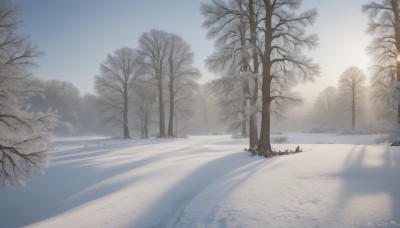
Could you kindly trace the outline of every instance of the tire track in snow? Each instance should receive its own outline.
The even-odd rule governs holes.
[[[229,173],[249,163],[248,159],[243,158],[242,154],[235,154],[226,156],[211,162],[211,163],[215,162],[215,164],[205,164],[207,170],[217,170],[222,172],[216,175],[210,176],[206,174],[207,178],[207,184],[201,183],[204,185],[198,186],[193,187],[197,189],[193,191],[189,191],[185,197],[178,199],[179,201],[175,204],[179,205],[171,216],[168,222],[165,226],[166,228],[170,228],[174,227],[179,221],[185,209],[193,200],[198,195],[214,183],[215,181]],[[222,167],[219,165],[229,164],[229,166],[224,167],[223,170],[218,169]],[[233,159],[240,159],[233,162],[229,161]]]
[[[174,227],[178,222],[187,205],[199,194],[210,186],[218,179],[231,172],[251,163],[257,162],[258,159],[249,158],[246,153],[240,152],[235,152],[209,161],[203,165],[187,174],[182,180],[175,184],[160,197],[141,218],[134,222],[133,227]]]

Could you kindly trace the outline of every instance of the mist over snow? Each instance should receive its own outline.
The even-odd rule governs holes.
[[[400,227],[400,0],[354,0],[350,1],[288,0],[115,1],[51,1],[0,0],[0,228],[33,227],[158,227],[202,228],[259,227]]]
[[[128,141],[96,137],[56,138],[52,144],[51,163],[44,176],[33,179],[23,188],[1,189],[0,194],[1,207],[0,216],[3,227],[200,227],[257,227],[262,226],[285,227],[365,227],[369,224],[398,222],[400,218],[399,175],[400,152],[398,148],[375,144],[375,136],[356,135],[350,136],[307,134],[285,134],[291,144],[273,144],[274,149],[290,148],[300,145],[304,153],[270,159],[251,157],[241,149],[247,145],[246,139],[232,139],[229,135],[213,136],[191,136],[185,139],[164,140],[160,139]]]

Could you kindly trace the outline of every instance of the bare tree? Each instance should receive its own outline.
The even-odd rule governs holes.
[[[51,111],[43,112],[32,112],[22,108],[24,101],[29,97],[37,94],[39,90],[26,82],[29,77],[29,68],[36,65],[32,62],[33,58],[40,56],[41,52],[35,47],[30,44],[30,39],[17,35],[17,31],[19,23],[17,19],[19,11],[17,6],[5,1],[0,1],[0,112],[0,187],[11,186],[19,186],[24,184],[27,178],[41,174],[49,159],[47,146],[50,135],[49,131],[53,128],[57,120],[57,114]]]
[[[159,116],[159,137],[166,138],[165,123],[164,93],[164,80],[167,73],[168,59],[168,45],[169,41],[167,32],[156,30],[151,30],[150,32],[142,34],[139,39],[139,46],[138,50],[140,54],[139,61],[143,68],[144,72],[148,73],[151,77],[151,81],[157,86],[158,90]]]
[[[327,86],[324,90],[320,92],[316,99],[315,104],[315,108],[317,109],[317,113],[321,119],[325,120],[326,123],[332,124],[336,121],[333,121],[337,118],[338,112],[338,92],[336,88],[332,86]]]
[[[249,134],[250,144],[250,149],[255,149],[258,145],[259,141],[258,132],[258,124],[257,115],[258,113],[259,87],[260,82],[259,77],[259,60],[258,49],[260,42],[257,37],[257,30],[258,26],[261,21],[259,20],[260,4],[257,4],[257,1],[252,0],[248,0],[247,6],[248,10],[247,16],[248,14],[249,27],[250,37],[249,42],[252,52],[252,58],[253,66],[252,70],[253,74],[252,81],[253,79],[253,88],[251,100],[251,106],[253,109],[250,116],[250,130]]]
[[[234,133],[240,133],[240,137],[248,137],[248,121],[247,116],[245,112],[243,100],[243,92],[241,84],[231,86],[230,83],[225,83],[222,78],[211,82],[210,85],[211,90],[217,98],[217,103],[220,108],[220,114],[219,118],[221,122],[227,124],[227,130]]]
[[[168,75],[169,83],[168,81],[169,93],[169,118],[167,134],[168,137],[173,137],[174,133],[173,128],[174,130],[175,107],[178,103],[182,103],[191,98],[190,94],[192,90],[196,90],[198,86],[195,80],[200,77],[199,71],[193,67],[193,53],[190,49],[190,47],[180,36],[173,34],[168,34],[169,43],[167,49],[168,54],[167,58],[168,62]],[[186,109],[181,108],[182,111]]]
[[[78,113],[80,101],[80,95],[79,91],[72,83],[63,81],[55,80],[49,80],[44,83],[43,100],[41,105],[43,111],[49,109],[49,108],[57,110],[58,114],[60,115],[60,119],[57,125],[54,130],[55,134],[69,135],[75,132],[79,121]]]
[[[149,126],[152,122],[151,117],[154,110],[154,104],[156,101],[156,87],[153,85],[147,82],[146,83],[145,79],[139,81],[135,87],[134,95],[132,101],[132,111],[139,121],[139,127],[142,140],[149,138]]]
[[[306,35],[303,28],[314,23],[317,13],[315,9],[298,14],[293,12],[300,7],[301,1],[297,0],[290,1],[282,0],[255,0],[251,1],[237,0],[231,0],[227,2],[222,0],[215,0],[210,4],[203,4],[201,9],[203,14],[208,18],[204,24],[205,27],[210,27],[208,37],[215,37],[220,34],[216,41],[217,51],[208,62],[212,67],[221,67],[228,66],[233,69],[238,68],[240,72],[245,72],[246,78],[253,78],[253,85],[248,90],[246,85],[243,90],[246,98],[251,101],[253,111],[257,109],[256,105],[258,94],[258,81],[262,81],[261,89],[262,93],[262,117],[260,137],[257,147],[258,154],[267,157],[275,155],[271,147],[270,139],[271,113],[276,114],[277,117],[282,117],[283,113],[289,106],[301,103],[301,99],[295,94],[290,91],[291,87],[301,81],[313,80],[314,76],[318,75],[319,71],[318,65],[314,64],[311,59],[302,55],[302,49],[307,48],[314,48],[317,44],[317,37],[313,35]],[[263,75],[258,75],[260,61]],[[249,92],[254,87],[251,97]],[[252,81],[246,80],[244,85]],[[255,112],[250,115],[254,116]]]
[[[371,34],[374,38],[368,49],[369,54],[372,56],[375,63],[373,66],[372,90],[375,100],[386,108],[382,110],[387,113],[387,109],[394,109],[397,113],[397,124],[400,125],[400,100],[399,87],[398,85],[400,81],[400,60],[399,56],[400,50],[400,15],[399,0],[381,0],[380,2],[374,1],[362,6],[362,11],[368,14],[369,18],[369,21],[367,33]]]
[[[57,135],[67,135],[93,133],[104,133],[107,131],[101,126],[102,120],[101,116],[102,112],[98,108],[98,97],[94,95],[88,94],[80,97],[80,92],[72,83],[64,81],[54,80],[43,81],[32,77],[29,83],[40,90],[41,93],[28,98],[24,103],[25,107],[33,111],[37,111],[44,112],[50,109],[56,110],[59,116],[59,119],[56,126],[53,131]]]
[[[178,131],[180,126],[183,126],[188,123],[186,122],[190,119],[194,117],[194,111],[196,103],[194,102],[196,101],[195,96],[197,93],[199,88],[197,83],[194,83],[191,87],[187,86],[180,92],[181,96],[176,98],[175,103],[175,110],[174,114],[175,120],[174,124],[175,126],[175,131],[172,131],[174,135],[178,136]]]
[[[108,55],[104,63],[100,65],[100,75],[95,77],[95,89],[101,96],[105,110],[110,112],[109,121],[115,121],[122,125],[123,131],[123,136],[125,139],[130,137],[128,121],[129,101],[131,95],[132,95],[135,82],[138,77],[137,56],[136,51],[127,47],[115,50],[114,55]]]
[[[56,109],[63,108],[61,107],[69,106],[66,108],[73,108],[69,105],[73,105],[75,103],[79,102],[79,95],[80,95],[79,91],[72,83],[63,81],[55,80],[50,80],[45,82],[43,94],[45,96],[46,102],[48,105]]]
[[[34,79],[29,82],[41,91],[41,93],[36,95],[29,98],[25,101],[25,105],[29,105],[29,108],[34,111],[39,111],[44,112],[50,109],[56,110],[60,118],[57,125],[54,129],[54,133],[58,135],[68,135],[72,134],[77,131],[77,129],[79,126],[79,118],[80,100],[79,91],[72,83],[63,81],[55,80],[42,81],[38,79]]]
[[[221,108],[217,102],[219,94],[215,94],[211,91],[210,86],[211,82],[208,82],[200,85],[200,89],[195,92],[193,101],[191,105],[192,106],[193,118],[187,120],[188,125],[187,129],[192,133],[212,133],[221,132],[221,128],[225,125],[219,120]],[[182,121],[180,121],[180,126],[182,126]]]
[[[232,80],[222,79],[227,83],[236,83],[239,78],[242,86],[241,107],[242,119],[243,123],[239,125],[246,128],[248,120],[250,118],[249,133],[249,138],[250,148],[255,148],[258,142],[257,117],[257,113],[258,87],[259,83],[258,76],[258,54],[251,55],[250,51],[253,50],[252,45],[257,45],[257,39],[254,32],[257,25],[256,13],[254,11],[253,1],[249,2],[241,0],[227,1],[215,0],[208,4],[202,4],[201,10],[206,19],[203,26],[209,29],[207,37],[216,38],[215,45],[217,50],[207,59],[207,64],[211,70],[218,72],[225,71],[229,71]],[[247,129],[242,129],[242,136],[247,136]],[[250,12],[245,12],[246,7]],[[251,65],[253,60],[253,70]]]
[[[353,66],[345,70],[341,76],[339,82],[339,96],[340,106],[342,110],[350,112],[352,117],[352,130],[355,130],[356,119],[356,115],[362,110],[364,103],[363,98],[364,100],[364,90],[365,76],[361,69]]]
[[[319,69],[318,65],[314,64],[311,59],[302,55],[303,48],[314,48],[317,44],[317,39],[316,35],[305,35],[304,27],[313,24],[317,15],[316,9],[306,11],[297,15],[293,12],[301,6],[301,0],[294,0],[290,1],[284,0],[264,0],[259,4],[262,4],[263,12],[260,19],[263,23],[259,30],[264,39],[263,46],[258,48],[263,71],[262,74],[262,114],[260,138],[258,146],[258,155],[269,157],[275,155],[274,151],[271,149],[270,136],[271,109],[275,106],[275,110],[279,111],[278,107],[284,107],[291,104],[297,104],[300,100],[289,92],[290,87],[300,81],[313,80],[314,76],[319,74]]]
[[[197,101],[199,105],[202,119],[204,121],[204,125],[205,131],[207,134],[210,130],[209,110],[209,106],[214,100],[213,98],[215,97],[209,89],[210,85],[208,82],[207,84],[205,84],[201,85],[200,89],[198,92],[198,101]]]

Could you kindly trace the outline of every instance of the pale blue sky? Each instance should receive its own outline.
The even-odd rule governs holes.
[[[134,0],[68,0],[64,1],[46,0],[14,0],[21,6],[23,26],[22,32],[30,36],[33,43],[37,45],[47,54],[36,61],[41,66],[33,73],[38,77],[44,79],[57,79],[71,82],[80,89],[81,93],[93,93],[93,86],[94,76],[99,72],[99,65],[105,60],[106,55],[125,45],[136,49],[138,37],[151,29],[159,29],[175,33],[183,37],[191,46],[195,54],[195,65],[203,74],[202,82],[212,79],[213,77],[204,66],[204,59],[213,52],[213,41],[206,40],[206,32],[201,26],[203,18],[199,11],[200,3],[208,0],[197,1],[193,0],[148,0],[144,1]],[[312,96],[328,85],[337,85],[337,80],[341,72],[351,65],[355,65],[365,69],[368,64],[368,58],[365,53],[365,46],[369,44],[370,37],[365,32],[368,17],[360,12],[361,5],[369,2],[364,0],[337,0],[333,1],[313,0],[303,0],[303,8],[318,8],[319,14],[316,24],[308,30],[318,35],[320,39],[320,47],[310,53],[321,66],[322,74],[313,85],[300,86],[298,90],[308,91],[310,94],[302,92],[304,96]]]
[[[112,52],[121,47],[126,46],[136,48],[139,35],[152,29],[159,29],[175,33],[183,37],[191,46],[195,54],[195,66],[201,70],[204,76],[202,81],[207,79],[208,72],[204,66],[204,59],[213,51],[212,41],[205,39],[205,30],[201,28],[203,18],[199,11],[200,1],[174,0],[163,1],[159,0],[134,1],[130,0],[119,0],[115,1],[105,0],[71,0],[65,1],[43,0],[16,0],[21,7],[23,24],[23,33],[30,36],[33,43],[38,45],[47,55],[36,60],[41,67],[35,70],[35,75],[44,79],[56,79],[69,81],[79,88],[82,94],[88,92],[93,93],[93,85],[94,77],[99,71],[99,66],[105,59],[107,54]]]

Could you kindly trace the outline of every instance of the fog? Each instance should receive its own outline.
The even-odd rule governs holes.
[[[47,111],[49,108],[57,110],[60,116],[60,120],[54,131],[56,136],[91,135],[95,134],[106,135],[113,137],[122,137],[122,133],[119,125],[107,123],[106,118],[99,104],[99,96],[86,94],[82,95],[76,93],[77,89],[73,84],[55,80],[43,81],[36,78],[32,83],[41,85],[44,91],[44,95],[32,97],[26,101],[26,106],[33,111]],[[233,129],[229,126],[236,120],[234,115],[233,119],[225,120],[227,110],[219,103],[220,95],[212,93],[206,90],[206,85],[202,85],[196,93],[194,101],[190,108],[194,114],[189,117],[177,120],[174,130],[177,137],[186,137],[187,135],[204,134],[222,134],[226,133],[236,135],[240,135],[240,128]],[[315,97],[306,97],[304,104],[289,108],[282,117],[272,116],[272,132],[302,132],[349,133],[351,130],[351,113],[344,112],[335,117],[334,121],[329,122],[318,113],[320,111],[315,104]],[[395,120],[394,113],[383,118],[377,115],[375,111],[377,107],[372,103],[365,99],[363,104],[364,108],[361,112],[357,113],[356,125],[357,133],[374,133],[387,132],[391,126],[391,122]],[[129,118],[131,134],[133,138],[141,138],[140,125],[140,121],[135,115],[131,114]],[[155,109],[150,118],[149,131],[150,137],[157,137],[159,133],[157,117],[158,113]],[[260,115],[258,115],[260,125]]]
[[[55,131],[57,135],[96,134],[105,134],[113,136],[121,136],[121,130],[115,125],[106,123],[104,113],[97,107],[99,96],[94,89],[94,77],[100,73],[99,67],[109,54],[122,47],[137,48],[140,35],[152,29],[159,29],[179,35],[187,42],[194,54],[193,66],[200,71],[201,77],[195,81],[202,89],[205,84],[224,76],[209,70],[203,61],[214,51],[213,40],[206,38],[206,29],[201,27],[204,19],[199,10],[200,4],[210,1],[191,2],[171,1],[167,3],[161,1],[156,8],[147,3],[121,2],[117,4],[105,3],[87,3],[81,4],[77,1],[69,1],[61,4],[44,1],[37,2],[17,1],[21,8],[22,31],[30,36],[33,41],[47,54],[37,60],[39,68],[33,70],[33,74],[43,85],[44,90],[48,90],[45,85],[52,80],[68,83],[78,91],[71,97],[68,105],[62,105],[50,92],[42,98],[36,97],[29,100],[34,110],[57,109],[61,117],[61,121]],[[272,117],[272,131],[293,131],[308,132],[322,127],[329,131],[347,131],[351,122],[351,114],[343,111],[335,122],[328,122],[320,117],[315,104],[318,94],[328,86],[339,87],[339,78],[345,69],[353,65],[361,68],[366,76],[365,89],[370,85],[370,60],[364,49],[371,43],[371,37],[365,33],[368,22],[367,16],[361,13],[362,0],[352,1],[325,1],[312,0],[304,1],[301,9],[317,8],[318,14],[315,24],[306,29],[307,33],[314,33],[319,36],[318,46],[314,49],[305,51],[320,67],[320,73],[313,82],[299,83],[291,89],[303,98],[303,105],[288,108],[280,118]],[[206,95],[200,90],[194,91],[195,95],[190,107],[192,114],[179,121],[175,127],[177,135],[184,136],[190,134],[214,134],[226,132],[235,134],[239,131],[232,129],[231,124],[224,116],[225,111],[218,102],[218,96],[209,92]],[[377,108],[370,102],[365,102],[357,115],[356,125],[358,130],[371,132],[387,130],[393,117],[390,113],[383,118],[375,112]],[[157,109],[152,113],[149,125],[150,135],[157,136],[158,130]],[[140,122],[132,113],[130,127],[134,137],[140,137]],[[168,101],[165,101],[166,117],[168,121]],[[372,101],[367,96],[365,101]],[[260,115],[257,122],[260,124]]]

